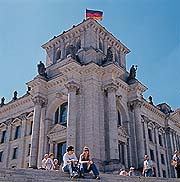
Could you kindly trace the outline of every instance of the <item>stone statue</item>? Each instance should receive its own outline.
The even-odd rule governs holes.
[[[5,98],[3,97],[2,96],[1,101],[0,107],[1,107],[6,104],[4,102],[5,100]]]
[[[32,87],[28,86],[26,94],[30,94],[31,88]]]
[[[18,95],[17,91],[14,91],[13,95],[14,95],[12,99],[15,100],[17,99],[17,93]]]
[[[152,96],[149,96],[149,102],[151,105],[155,105],[153,104],[153,100]]]
[[[132,67],[130,69],[130,73],[127,79],[127,81],[134,80],[135,80],[137,68],[137,64],[136,66],[132,65]]]
[[[43,64],[40,60],[40,63],[37,65],[38,69],[38,73],[39,75],[45,77],[43,78],[47,78],[46,68],[45,67],[44,62]]]

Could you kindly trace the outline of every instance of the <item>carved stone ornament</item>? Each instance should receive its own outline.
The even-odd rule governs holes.
[[[114,82],[112,82],[104,86],[104,91],[105,89],[108,93],[115,92],[117,91],[118,87]]]
[[[74,81],[71,81],[66,84],[65,85],[65,86],[68,90],[70,92],[76,92],[79,88],[79,84],[78,83]]]
[[[130,111],[132,112],[134,109],[141,108],[142,104],[142,101],[138,100],[135,100],[128,102],[127,105]]]
[[[44,106],[46,103],[47,105],[47,99],[41,96],[36,96],[32,98],[32,100],[35,105],[39,105]]]

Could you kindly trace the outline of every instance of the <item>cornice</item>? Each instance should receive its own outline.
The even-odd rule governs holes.
[[[32,103],[31,95],[26,95],[28,96],[22,97],[14,101],[4,105],[4,106],[0,108],[0,114],[2,114],[6,112],[8,112],[15,109],[19,108],[26,104],[31,102]]]
[[[161,112],[161,111],[151,104],[144,100],[142,100],[142,106],[149,110],[149,111],[153,112],[153,113],[161,118],[165,119],[165,117],[166,117],[164,113]]]
[[[105,29],[106,28],[101,26],[98,22],[93,19],[87,19],[75,26],[74,24],[72,27],[72,28],[66,31],[65,31],[61,34],[56,37],[57,36],[52,37],[54,38],[48,41],[48,42],[43,45],[42,44],[42,48],[46,49],[47,50],[51,49],[55,46],[60,44],[60,42],[65,41],[69,39],[71,39],[75,37],[80,36],[81,32],[85,31],[90,28],[92,28],[95,32],[99,32],[99,35],[106,39],[112,46],[116,47],[116,49],[120,49],[124,54],[128,54],[130,51],[125,45],[115,38],[115,36],[111,33]]]
[[[148,88],[140,82],[137,80],[136,79],[135,83],[134,83],[130,85],[129,86],[130,89],[128,90],[131,91],[137,90],[140,91],[142,93],[146,91]]]
[[[21,114],[14,118],[11,118],[7,119],[0,123],[0,128],[5,126],[6,127],[10,125],[14,126],[14,124],[15,126],[17,122],[18,123],[22,124],[23,119],[24,120],[28,120],[33,117],[33,111],[29,112],[26,112]]]

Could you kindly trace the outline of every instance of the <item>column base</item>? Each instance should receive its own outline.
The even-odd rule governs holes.
[[[104,166],[104,172],[111,172],[118,171],[122,168],[126,169],[125,168],[125,166],[121,163],[120,162],[120,161],[116,159],[113,159],[109,161],[105,161],[103,162]]]
[[[38,167],[36,166],[29,166],[29,169],[38,169]]]

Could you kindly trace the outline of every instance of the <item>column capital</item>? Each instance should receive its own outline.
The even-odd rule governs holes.
[[[65,86],[68,90],[70,92],[76,92],[79,88],[80,87],[78,83],[72,80],[73,81],[69,81],[69,82],[65,84]]]
[[[112,82],[110,83],[109,83],[105,85],[104,86],[104,90],[105,90],[110,93],[111,92],[116,92],[116,91],[118,88],[117,84],[113,82]]]
[[[131,110],[134,109],[141,108],[142,104],[142,101],[138,100],[134,100],[129,102],[128,101],[128,106]]]
[[[39,105],[43,106],[43,105],[47,104],[47,99],[45,97],[39,96],[34,96],[32,99],[32,100],[34,104],[35,105]]]

